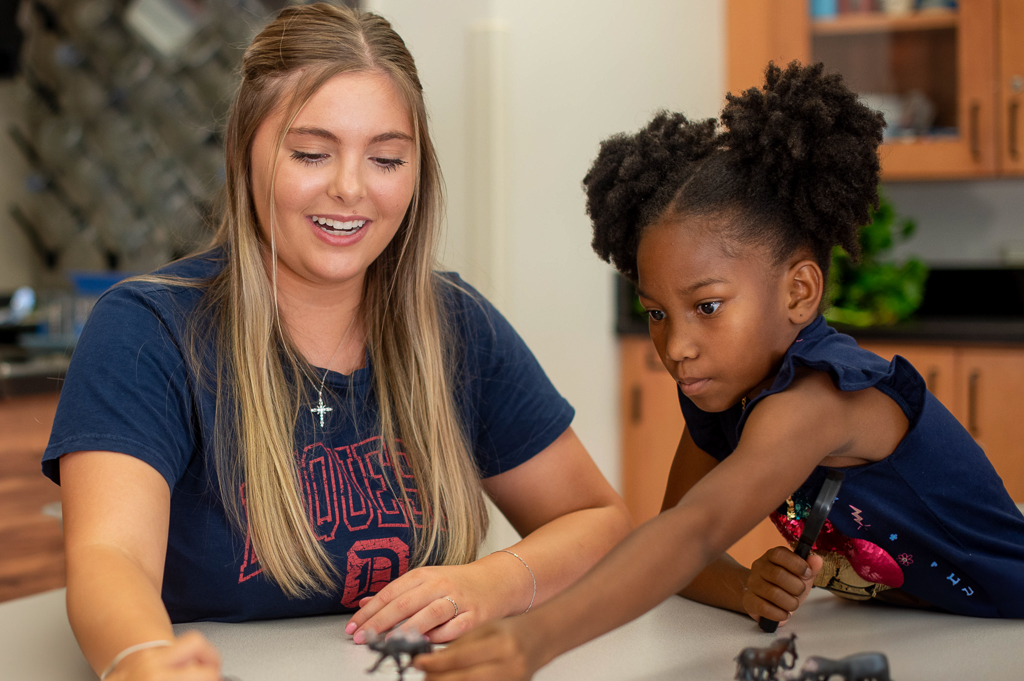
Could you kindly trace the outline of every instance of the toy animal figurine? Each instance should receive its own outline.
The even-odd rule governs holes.
[[[399,681],[403,679],[404,673],[411,665],[413,659],[416,655],[430,653],[432,649],[432,645],[428,639],[418,632],[399,629],[390,636],[386,638],[373,633],[367,638],[367,645],[371,650],[380,653],[380,657],[372,667],[367,670],[368,673],[374,673],[383,661],[389,657],[393,659],[397,665]]]
[[[792,681],[827,681],[837,675],[846,681],[890,681],[888,661],[884,654],[875,652],[855,654],[836,660],[815,656],[808,657],[801,669],[799,676],[792,677]]]
[[[798,656],[795,645],[796,634],[791,634],[790,638],[779,638],[766,648],[757,648],[751,647],[743,649],[735,659],[737,663],[737,670],[735,678],[739,681],[767,681],[774,680],[780,667],[787,670],[792,669]],[[790,656],[788,663],[786,659],[787,652]]]

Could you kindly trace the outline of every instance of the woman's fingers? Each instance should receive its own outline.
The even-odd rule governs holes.
[[[163,648],[152,648],[133,653],[122,660],[112,674],[108,677],[109,681],[221,681],[221,663],[219,654],[215,647],[199,633],[193,631],[176,638],[171,646]]]
[[[454,605],[439,594],[440,589],[433,585],[420,585],[410,590],[399,593],[353,629],[351,621],[346,628],[347,632],[351,628],[354,632],[354,641],[358,644],[365,643],[367,630],[378,632],[388,631],[405,620],[409,620],[408,628],[416,628],[420,633],[441,625],[454,616]],[[364,611],[377,603],[372,603],[364,607]]]

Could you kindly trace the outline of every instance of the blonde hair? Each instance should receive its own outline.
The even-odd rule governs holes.
[[[216,367],[205,374],[216,387],[216,411],[212,436],[216,477],[227,514],[239,529],[247,531],[264,573],[292,597],[334,590],[338,573],[315,536],[301,490],[294,450],[294,427],[305,398],[300,376],[312,369],[293,347],[278,317],[275,282],[269,278],[260,250],[274,245],[261,243],[250,178],[252,141],[260,124],[286,101],[286,121],[292,120],[307,100],[330,78],[344,72],[371,71],[384,74],[409,104],[416,146],[416,186],[408,211],[393,239],[366,272],[360,309],[373,375],[383,444],[379,456],[390,456],[399,481],[393,488],[405,507],[414,543],[411,564],[460,564],[474,560],[488,521],[479,478],[454,395],[457,386],[455,334],[445,316],[441,287],[451,285],[434,273],[435,249],[443,207],[442,179],[427,125],[421,88],[413,58],[388,22],[379,16],[322,4],[285,8],[253,41],[243,58],[242,79],[226,128],[226,208],[214,242],[226,255],[225,267],[209,284],[199,314],[194,315],[190,364],[201,373],[204,339],[215,333]],[[414,476],[423,517],[421,529],[414,520],[409,496],[401,480],[401,461],[394,454],[399,436]],[[283,140],[286,124],[278,135],[278,146]]]

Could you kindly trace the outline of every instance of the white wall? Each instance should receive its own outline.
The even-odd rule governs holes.
[[[717,116],[724,94],[724,0],[652,0],[630,3],[608,0],[465,0],[426,3],[416,0],[374,0],[366,6],[391,20],[416,58],[430,109],[433,138],[439,150],[449,192],[449,234],[445,260],[485,291],[497,292],[496,304],[510,318],[558,388],[577,409],[575,430],[613,485],[619,483],[618,368],[616,339],[613,330],[613,277],[611,268],[594,256],[581,181],[604,138],[617,132],[637,130],[660,108],[676,109],[694,117]],[[466,43],[470,30],[484,20],[504,27],[504,130],[507,283],[490,281],[471,248],[471,230],[488,229],[488,225],[466,224],[469,202],[465,190],[478,161],[467,157],[467,99],[476,96],[467,85]]]

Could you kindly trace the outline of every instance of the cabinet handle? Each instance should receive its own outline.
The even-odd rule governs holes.
[[[1018,114],[1020,106],[1018,101],[1014,100],[1009,104],[1008,121],[1008,152],[1010,159],[1015,161],[1019,160],[1018,135]]]
[[[936,387],[938,375],[938,368],[932,367],[928,372],[926,379],[926,388],[934,394]]]
[[[642,419],[642,390],[640,386],[633,386],[631,391],[630,400],[630,409],[631,419],[634,424],[639,424]]]
[[[978,369],[972,369],[968,378],[968,412],[967,416],[968,420],[968,430],[972,436],[977,436],[979,432],[977,417],[978,385],[982,372]]]
[[[974,102],[970,105],[969,118],[970,151],[973,159],[977,162],[981,161],[980,123],[980,103]]]

